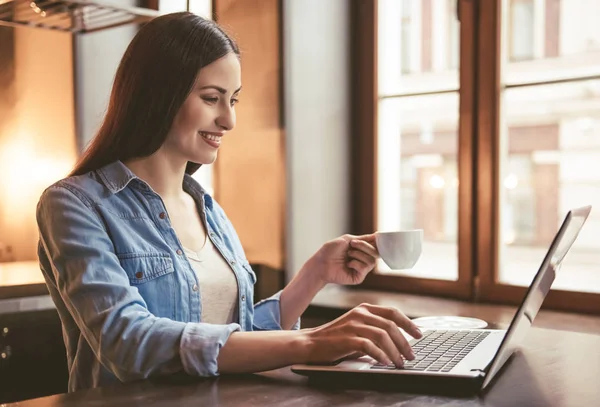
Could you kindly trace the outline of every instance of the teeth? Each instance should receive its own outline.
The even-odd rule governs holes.
[[[204,138],[213,141],[220,142],[221,138],[221,136],[216,136],[214,135],[201,132],[199,134]]]

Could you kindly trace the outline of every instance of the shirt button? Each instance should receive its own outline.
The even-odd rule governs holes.
[[[245,295],[242,295],[241,298],[242,301],[245,301],[246,297]]]
[[[179,255],[182,255],[183,254],[182,250],[179,249],[175,252]]]
[[[198,286],[199,285],[195,284],[192,286],[192,290],[194,291],[198,291]]]
[[[141,279],[143,276],[143,272],[139,271],[135,273],[135,277],[139,279]]]
[[[215,238],[216,236],[214,232],[211,232],[210,235],[211,238]]]
[[[165,219],[166,215],[165,212],[161,212],[159,215],[160,220],[161,219]]]
[[[230,263],[232,266],[235,266],[236,262],[233,260],[231,260]]]

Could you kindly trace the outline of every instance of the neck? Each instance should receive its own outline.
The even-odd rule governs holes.
[[[158,152],[148,157],[129,160],[124,163],[135,175],[150,185],[155,192],[159,194],[162,198],[168,200],[180,197],[184,193],[183,188],[183,181],[187,162],[181,162],[168,158]]]

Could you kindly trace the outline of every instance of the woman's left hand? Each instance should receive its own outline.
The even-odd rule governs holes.
[[[376,248],[375,237],[375,233],[360,236],[344,235],[326,243],[317,251],[313,257],[316,263],[313,270],[325,284],[330,283],[346,285],[353,285],[360,284],[365,279],[366,275],[374,269],[379,254]]]

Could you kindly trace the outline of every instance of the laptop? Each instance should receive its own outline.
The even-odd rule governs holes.
[[[403,331],[414,351],[416,359],[412,361],[406,360],[404,367],[383,365],[368,356],[352,360],[344,360],[332,365],[292,365],[292,371],[305,376],[329,376],[343,373],[345,378],[350,374],[355,378],[370,379],[373,375],[391,377],[404,381],[410,376],[412,381],[430,378],[455,382],[459,379],[467,379],[476,383],[477,390],[485,389],[520,344],[531,326],[543,302],[549,291],[563,260],[580,232],[591,210],[591,205],[570,210],[554,238],[538,271],[530,285],[522,302],[514,316],[508,330],[480,329],[453,329],[423,330],[423,338],[415,339]]]

